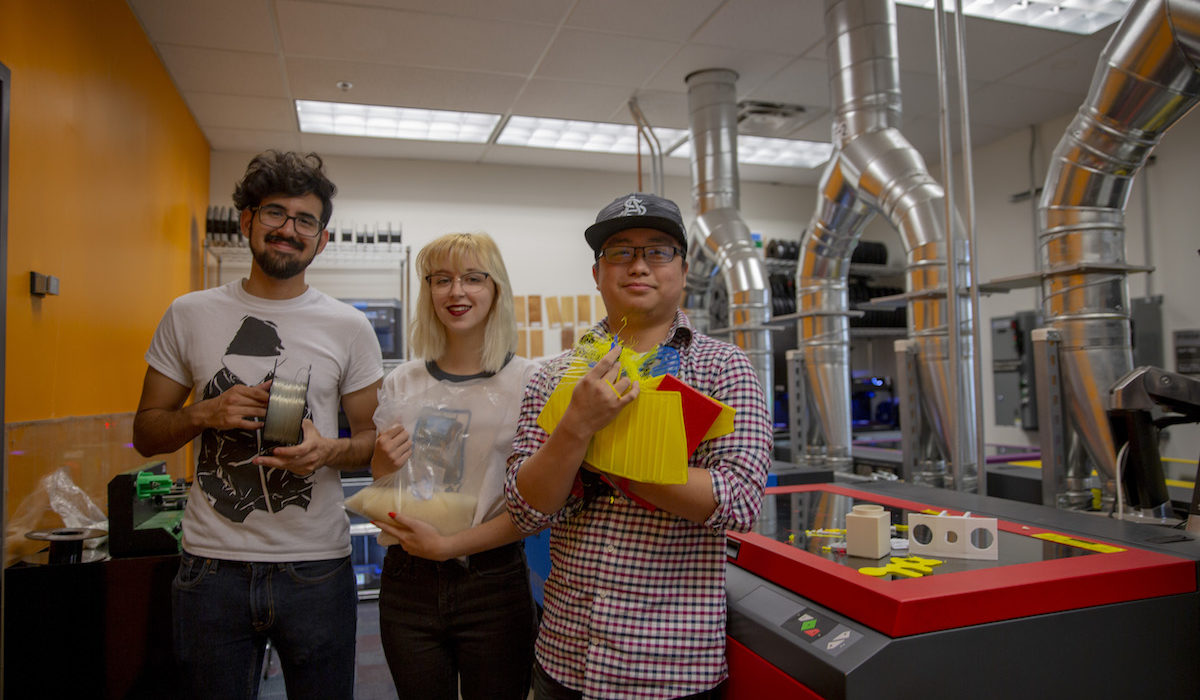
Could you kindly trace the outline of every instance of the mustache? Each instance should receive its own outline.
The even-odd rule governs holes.
[[[285,237],[274,234],[267,234],[264,238],[264,242],[269,243],[280,242],[290,246],[297,250],[301,251],[304,249],[304,245],[295,239]]]

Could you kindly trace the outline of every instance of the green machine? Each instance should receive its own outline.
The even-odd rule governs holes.
[[[114,557],[141,556],[179,552],[182,529],[181,521],[186,503],[188,484],[182,479],[174,480],[166,472],[166,463],[161,460],[147,463],[137,468],[117,475],[108,483],[109,533],[109,554]]]

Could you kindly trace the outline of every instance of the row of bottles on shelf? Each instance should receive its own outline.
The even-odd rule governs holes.
[[[377,222],[373,228],[365,224],[358,226],[353,221],[347,222],[332,220],[327,227],[329,234],[328,250],[386,250],[399,252],[402,247],[402,227],[389,221],[384,225]],[[224,247],[247,247],[247,242],[239,228],[239,212],[235,207],[210,206],[207,211],[205,240],[209,246]]]

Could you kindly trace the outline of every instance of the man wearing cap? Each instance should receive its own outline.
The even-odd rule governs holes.
[[[686,233],[678,207],[672,201],[642,192],[619,197],[602,210],[584,236],[596,255],[592,273],[610,315],[592,331],[612,337],[635,352],[679,353],[678,379],[736,409],[734,432],[702,442],[690,458],[686,484],[660,485],[603,477],[582,461],[592,437],[638,396],[638,385],[620,374],[616,346],[578,381],[564,416],[550,435],[537,425],[538,416],[572,359],[570,352],[546,363],[527,388],[505,488],[509,510],[519,528],[530,533],[550,525],[552,569],[545,585],[544,613],[536,648],[533,697],[543,700],[563,698],[709,698],[725,677],[725,530],[748,531],[759,513],[772,447],[772,432],[763,392],[749,360],[739,348],[697,333],[679,308],[686,275]]]

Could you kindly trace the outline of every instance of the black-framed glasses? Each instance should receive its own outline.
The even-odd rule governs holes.
[[[291,219],[294,223],[294,230],[298,235],[308,238],[313,238],[319,235],[324,225],[322,221],[308,214],[301,214],[291,217],[284,208],[276,205],[265,205],[251,208],[261,224],[271,229],[280,229]]]
[[[603,258],[607,262],[611,264],[627,264],[632,262],[640,251],[643,258],[648,265],[663,265],[672,261],[677,254],[682,254],[682,250],[677,247],[668,245],[653,245],[649,246],[615,246],[604,249],[598,252],[597,259]]]
[[[456,280],[460,283],[462,290],[468,293],[474,293],[482,290],[490,277],[489,273],[480,271],[473,271],[457,276],[440,273],[428,275],[424,278],[429,284],[432,291],[436,293],[448,293],[452,288]]]

